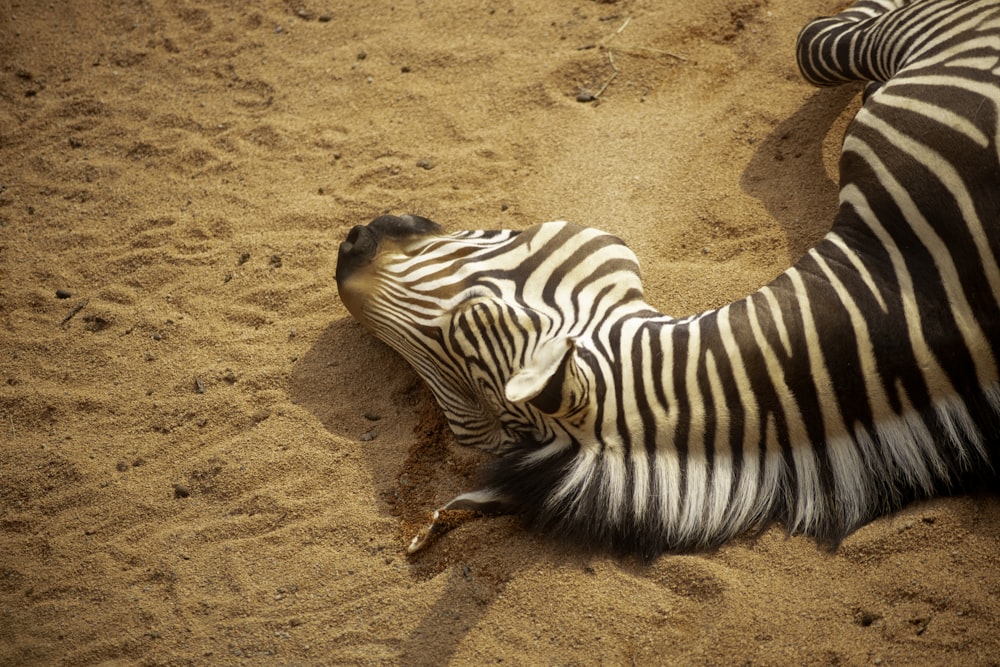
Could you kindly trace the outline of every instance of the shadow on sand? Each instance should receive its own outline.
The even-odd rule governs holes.
[[[783,228],[787,236],[790,256],[797,259],[820,239],[832,226],[838,203],[839,184],[833,181],[824,165],[824,149],[839,151],[846,125],[839,121],[853,116],[857,109],[858,86],[845,86],[816,90],[796,112],[783,121],[763,140],[742,174],[741,186],[744,191],[763,203],[767,211]]]

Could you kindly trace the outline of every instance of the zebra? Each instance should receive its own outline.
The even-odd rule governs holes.
[[[384,215],[351,230],[339,249],[336,278],[343,304],[370,332],[400,353],[426,382],[459,443],[494,452],[477,486],[442,505],[408,547],[415,552],[450,526],[451,510],[519,514],[529,528],[601,549],[651,558],[662,553],[707,550],[775,523],[833,548],[859,527],[916,499],[976,489],[996,491],[1000,458],[1000,148],[1000,0],[861,0],[840,14],[808,23],[797,38],[797,60],[805,80],[816,85],[875,82],[845,135],[841,151],[839,206],[830,231],[782,274],[752,294],[720,308],[678,319],[663,315],[644,301],[637,256],[614,235],[558,220],[518,230],[446,232],[424,217]]]

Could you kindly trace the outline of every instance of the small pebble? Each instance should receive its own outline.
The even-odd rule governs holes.
[[[416,163],[418,167],[423,168],[421,169],[429,170],[434,168],[434,164],[428,160],[422,159]]]
[[[377,421],[382,418],[380,414],[372,412],[365,412],[363,416],[366,419],[370,421]]]
[[[363,433],[360,437],[361,442],[369,442],[377,438],[378,434],[377,429],[373,429]]]
[[[174,497],[178,499],[187,498],[190,496],[190,490],[186,486],[179,484],[173,484],[174,493]]]
[[[57,289],[55,294],[58,299],[64,299],[71,298],[73,294],[69,291],[64,289]]]
[[[196,376],[194,379],[194,389],[195,393],[200,394],[205,394],[205,386],[201,378]]]
[[[595,95],[589,90],[585,89],[581,89],[576,96],[576,101],[583,103],[591,102],[597,99],[596,95]]]

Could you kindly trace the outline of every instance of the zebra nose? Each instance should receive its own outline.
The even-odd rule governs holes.
[[[438,224],[426,218],[409,214],[398,216],[387,215],[379,216],[370,223],[369,227],[378,234],[391,238],[399,238],[417,236],[423,236],[440,233],[441,229]]]
[[[441,229],[439,225],[428,219],[413,215],[392,216],[384,215],[376,218],[366,226],[356,226],[351,229],[345,241],[340,245],[336,273],[338,284],[340,284],[358,270],[368,265],[376,255],[380,242],[384,239],[402,239],[426,236],[440,233]]]
[[[345,241],[340,244],[336,269],[336,281],[341,284],[359,269],[367,265],[375,256],[378,245],[378,235],[368,227],[359,225],[351,229]]]

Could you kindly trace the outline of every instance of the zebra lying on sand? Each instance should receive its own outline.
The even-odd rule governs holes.
[[[603,548],[650,557],[664,551],[706,549],[774,521],[833,546],[851,531],[913,499],[977,487],[996,490],[1000,460],[1000,160],[1000,0],[900,2],[863,0],[839,15],[810,22],[799,35],[798,62],[805,79],[819,86],[858,80],[884,83],[868,97],[845,135],[840,166],[840,206],[830,232],[789,269],[755,293],[719,309],[678,320],[660,314],[644,301],[636,256],[617,238],[594,229],[553,221],[521,231],[469,231],[447,234],[425,218],[383,216],[352,230],[338,252],[337,281],[342,300],[354,317],[403,356],[429,385],[459,442],[496,452],[478,488],[447,502],[409,548],[415,551],[446,524],[444,510],[520,513],[531,527]]]

